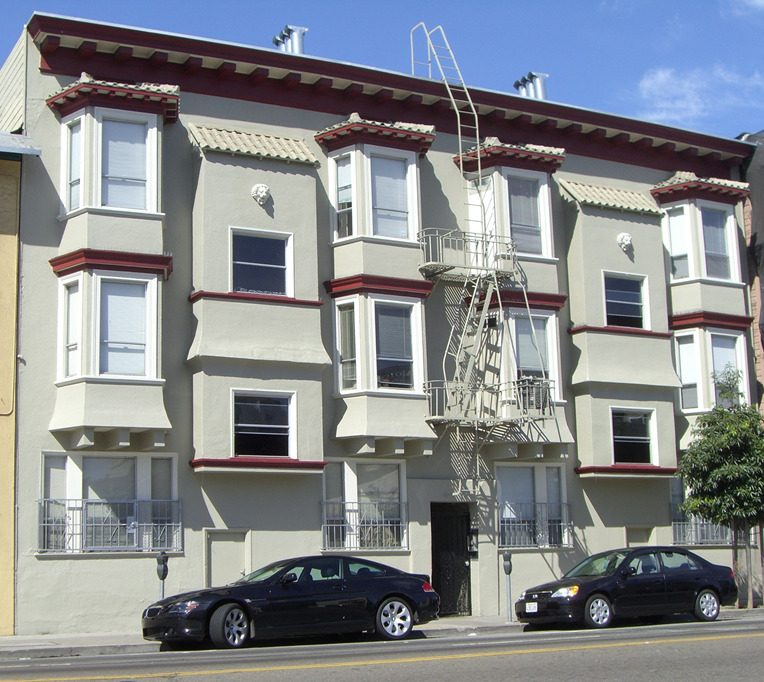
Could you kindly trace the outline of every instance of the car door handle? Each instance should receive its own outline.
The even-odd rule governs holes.
[[[344,585],[336,585],[331,588],[335,591],[345,591],[346,589],[346,585],[342,584]]]

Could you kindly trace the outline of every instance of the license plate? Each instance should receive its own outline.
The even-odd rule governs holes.
[[[526,602],[525,607],[526,614],[527,613],[534,613],[538,612],[538,604],[534,602]]]

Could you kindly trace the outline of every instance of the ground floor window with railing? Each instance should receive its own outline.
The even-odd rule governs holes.
[[[530,547],[572,547],[572,535],[570,521],[570,505],[561,503],[516,503],[500,505],[499,515],[499,548]]]
[[[383,550],[408,549],[407,521],[407,509],[405,503],[375,502],[322,502],[322,520],[323,550]]]
[[[40,534],[39,551],[68,553],[98,551],[182,551],[181,504],[179,500],[150,500],[42,499],[40,503]]]
[[[715,523],[699,517],[687,514],[679,504],[671,504],[673,543],[679,545],[732,545],[733,537],[731,529],[724,525]],[[738,543],[742,545],[745,543],[745,531],[738,531]],[[751,544],[755,544],[756,533],[751,532]]]

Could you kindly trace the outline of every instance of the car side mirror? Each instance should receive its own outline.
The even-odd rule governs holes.
[[[285,574],[281,579],[281,583],[284,584],[292,583],[297,581],[297,577],[296,573],[292,572]]]
[[[636,573],[636,567],[632,566],[630,566],[623,570],[622,573],[623,577],[627,577]]]

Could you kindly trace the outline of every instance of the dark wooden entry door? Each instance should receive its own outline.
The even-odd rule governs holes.
[[[470,561],[468,551],[468,536],[470,525],[469,505],[461,503],[431,503],[431,533],[433,586],[441,598],[440,615],[471,615],[470,568]]]

